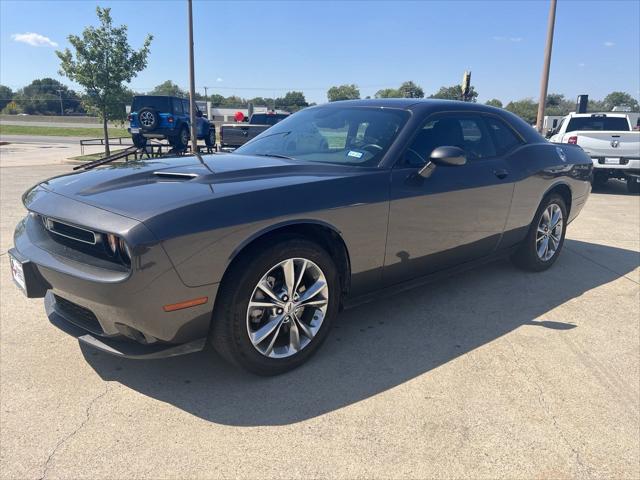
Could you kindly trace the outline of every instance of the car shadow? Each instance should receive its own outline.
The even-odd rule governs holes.
[[[547,315],[552,309],[597,287],[615,280],[639,267],[639,252],[567,239],[565,250],[552,269],[538,274],[519,271],[504,261],[348,310],[339,316],[325,344],[307,364],[284,375],[266,378],[258,377],[229,366],[209,350],[187,356],[151,361],[141,361],[121,359],[83,347],[86,360],[104,380],[115,381],[136,391],[174,406],[208,421],[237,426],[279,425],[296,423],[345,407],[407,382],[519,328],[548,328],[558,335],[580,326],[557,321]],[[589,260],[589,251],[602,253],[614,266],[605,268]]]

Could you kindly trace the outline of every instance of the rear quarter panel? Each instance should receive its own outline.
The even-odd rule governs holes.
[[[515,185],[511,209],[508,216],[501,246],[506,248],[514,245],[523,239],[544,196],[555,187],[563,184],[570,189],[572,201],[569,222],[575,217],[584,204],[591,189],[590,181],[592,166],[591,160],[580,147],[564,144],[555,144],[546,142],[526,145],[511,153],[507,159]],[[564,161],[557,149],[561,149],[565,156]]]

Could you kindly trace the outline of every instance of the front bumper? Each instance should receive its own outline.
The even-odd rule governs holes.
[[[197,287],[187,287],[179,277],[164,251],[144,225],[126,225],[130,235],[142,241],[134,243],[134,257],[130,269],[112,268],[68,248],[60,249],[30,214],[17,227],[14,237],[15,247],[8,253],[23,263],[29,286],[27,296],[44,298],[48,316],[54,324],[69,323],[85,332],[76,336],[79,340],[109,353],[134,358],[153,358],[175,355],[201,349],[205,344],[218,285],[214,284]],[[66,202],[75,202],[77,214],[92,207],[48,192],[46,203],[35,201],[28,207],[44,215],[56,217],[54,210],[63,211]],[[163,310],[163,306],[201,297],[207,297],[206,303],[192,307],[168,312]],[[112,226],[120,221],[129,224],[133,221],[110,213]],[[76,218],[91,218],[80,215]]]

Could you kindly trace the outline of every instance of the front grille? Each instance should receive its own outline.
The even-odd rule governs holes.
[[[35,213],[31,213],[32,217],[36,220],[34,227],[41,231],[54,243],[63,247],[62,250],[51,244],[42,246],[45,250],[55,252],[71,258],[75,257],[77,252],[83,253],[119,266],[124,266],[119,256],[112,253],[107,246],[106,235],[100,232],[96,232],[48,217]]]
[[[90,310],[54,294],[54,298],[56,303],[56,309],[69,321],[89,331],[100,335],[105,334],[95,314]]]
[[[94,245],[96,244],[96,237],[95,233],[89,230],[82,228],[48,217],[43,217],[45,227],[48,231],[66,238],[84,243]]]

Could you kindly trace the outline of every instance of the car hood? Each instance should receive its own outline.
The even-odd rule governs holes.
[[[357,174],[369,169],[364,168],[315,163],[269,157],[251,156],[235,154],[215,154],[206,156],[167,158],[114,164],[93,169],[55,177],[40,183],[41,188],[69,198],[143,222],[148,219],[164,212],[215,198],[274,188],[278,188]]]

